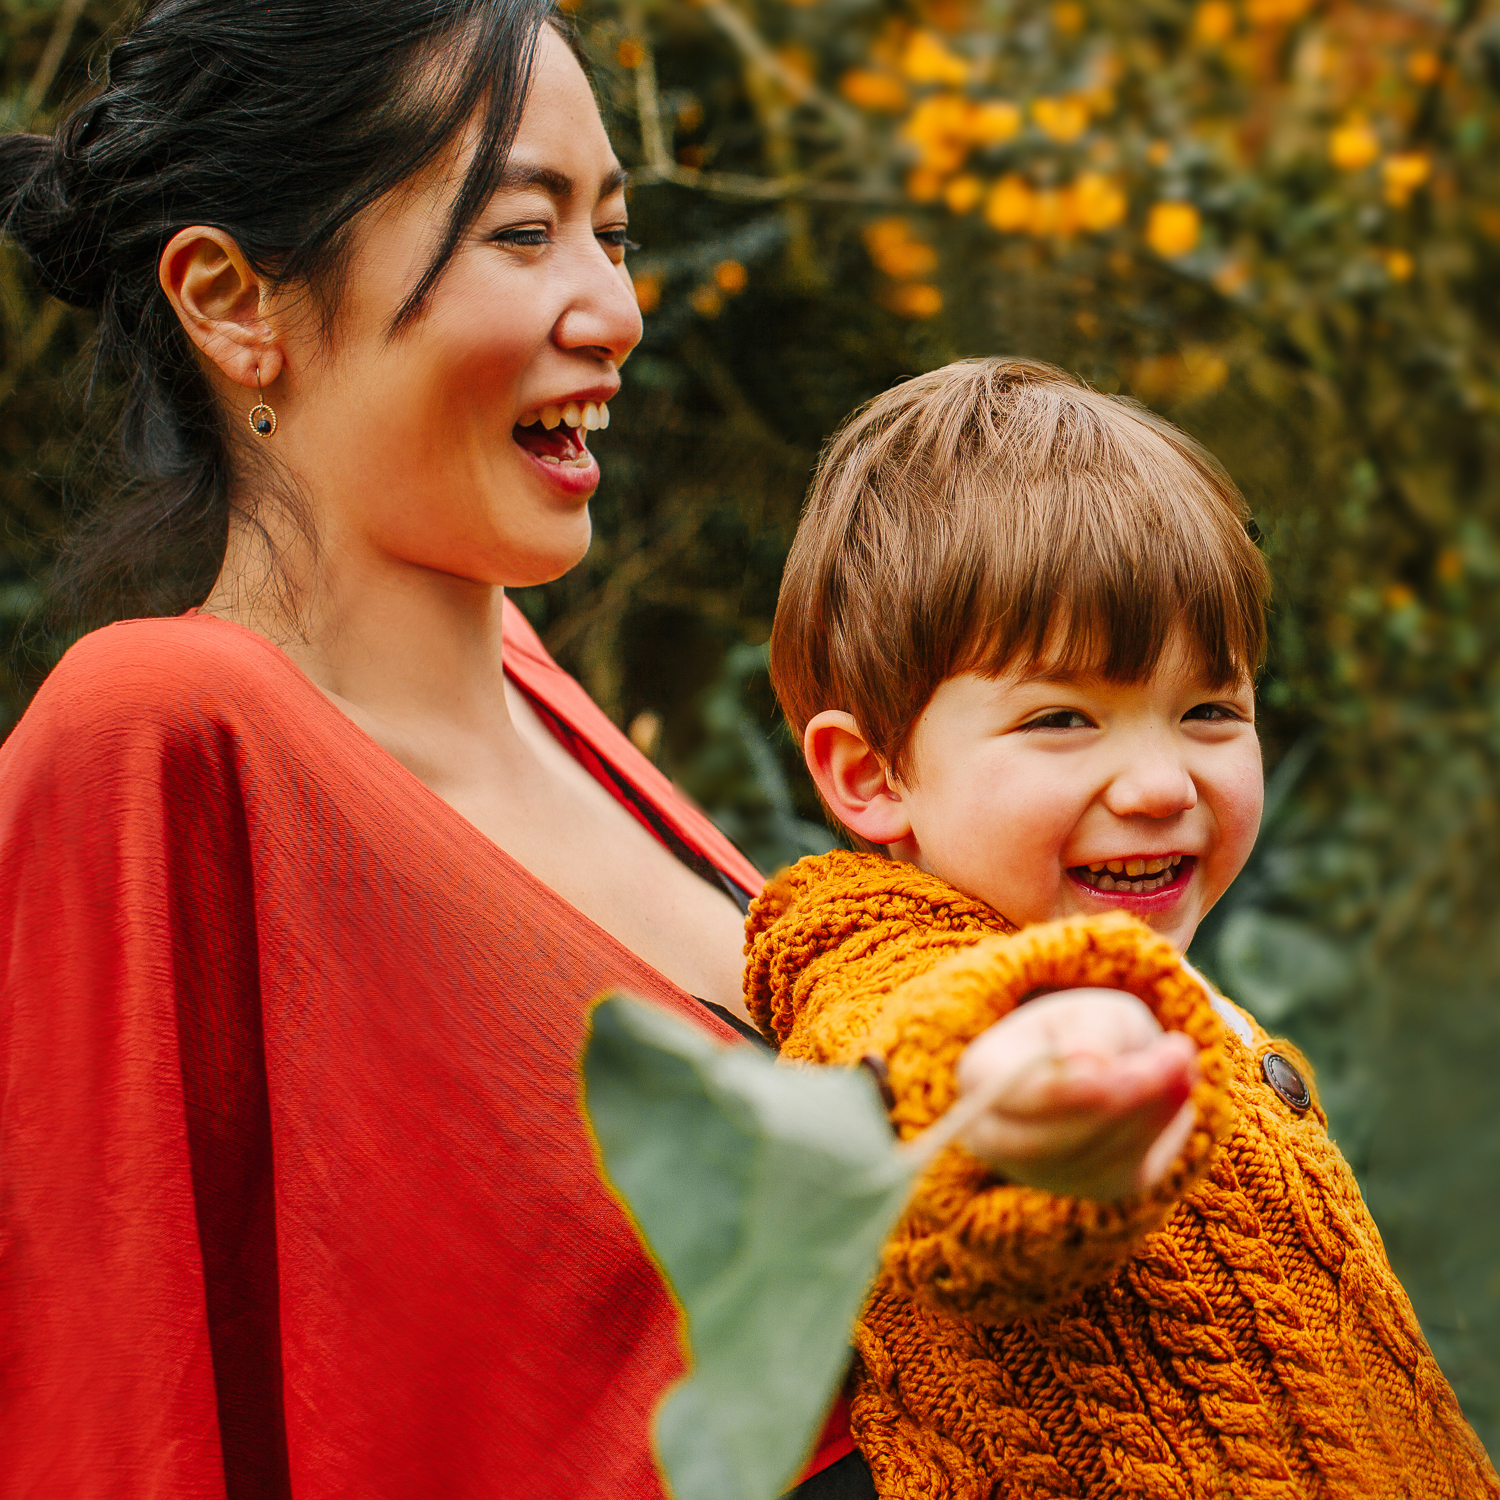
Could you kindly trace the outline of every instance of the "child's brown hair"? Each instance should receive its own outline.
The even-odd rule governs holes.
[[[968,670],[997,674],[1019,657],[1043,658],[1061,671],[1095,670],[1112,681],[1139,681],[1153,670],[1176,625],[1182,628],[1212,681],[1226,685],[1258,670],[1264,653],[1268,572],[1246,529],[1249,509],[1223,467],[1191,438],[1133,401],[1096,392],[1054,367],[1018,358],[961,361],[911,380],[869,402],[834,435],[821,458],[782,582],[771,645],[771,680],[799,739],[812,715],[829,708],[849,712],[874,751],[900,776],[917,719],[942,681]]]

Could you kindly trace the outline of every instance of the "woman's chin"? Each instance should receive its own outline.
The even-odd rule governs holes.
[[[573,525],[562,525],[555,516],[545,529],[550,533],[544,538],[534,538],[529,546],[514,549],[506,560],[502,578],[496,580],[508,588],[534,587],[555,581],[576,567],[586,557],[591,539],[591,522],[586,507]]]

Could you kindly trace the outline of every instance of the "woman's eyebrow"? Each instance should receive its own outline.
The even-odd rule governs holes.
[[[500,191],[539,188],[553,198],[563,200],[572,198],[575,191],[575,181],[565,173],[542,165],[522,162],[507,163],[497,185]],[[621,191],[628,182],[629,173],[621,167],[617,166],[602,179],[598,194],[600,200]]]

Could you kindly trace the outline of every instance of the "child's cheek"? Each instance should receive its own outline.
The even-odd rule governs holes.
[[[1234,774],[1225,778],[1221,788],[1215,819],[1219,840],[1215,864],[1224,889],[1237,876],[1252,852],[1259,829],[1263,807],[1264,785],[1258,744],[1245,746]]]

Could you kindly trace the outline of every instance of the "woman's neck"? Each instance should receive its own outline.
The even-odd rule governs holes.
[[[404,563],[366,548],[325,542],[315,550],[303,537],[270,536],[250,526],[234,529],[223,567],[203,610],[250,628],[274,641],[322,691],[359,715],[393,726],[444,724],[462,732],[489,735],[510,730],[502,655],[503,589]]]

